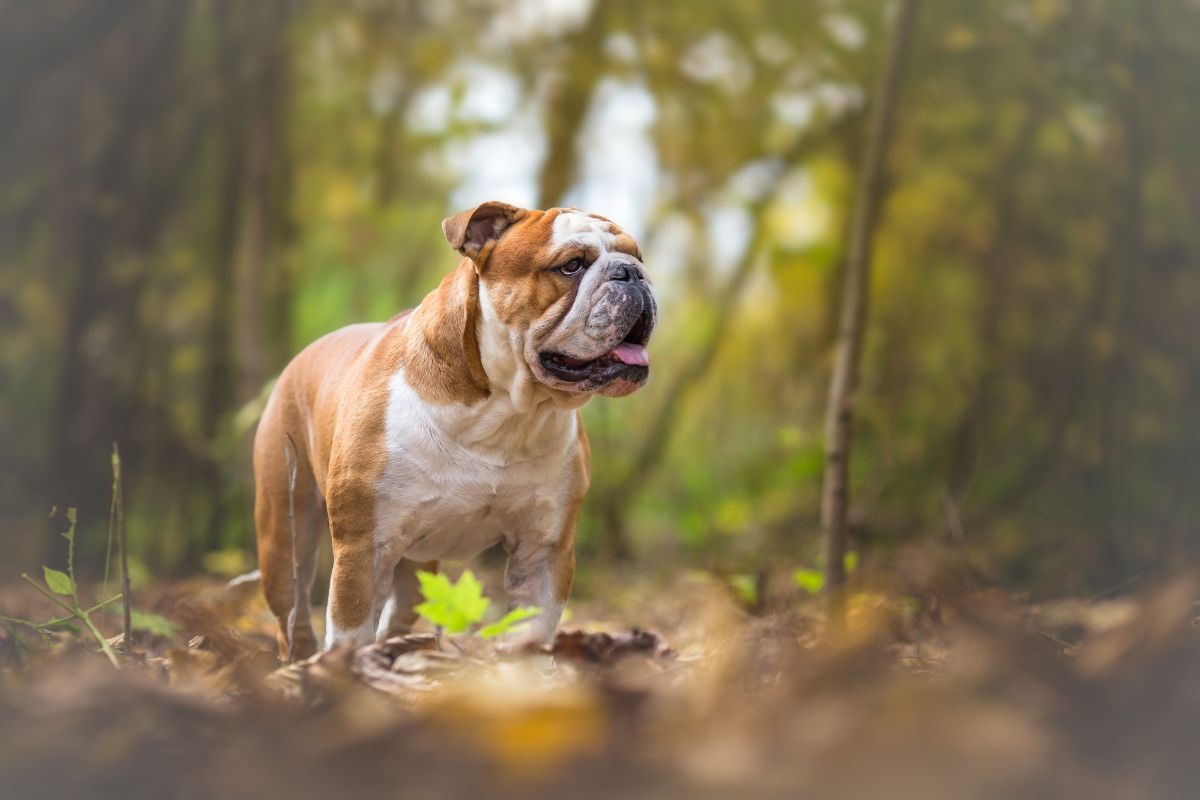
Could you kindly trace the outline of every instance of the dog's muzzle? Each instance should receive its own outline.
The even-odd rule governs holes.
[[[640,266],[631,262],[615,261],[605,266],[607,273],[602,283],[593,294],[594,299],[582,331],[589,353],[574,353],[551,350],[540,353],[540,361],[545,370],[558,380],[577,385],[580,390],[590,390],[618,380],[629,382],[635,388],[645,382],[649,374],[649,358],[645,347],[656,324],[657,311],[656,302]]]

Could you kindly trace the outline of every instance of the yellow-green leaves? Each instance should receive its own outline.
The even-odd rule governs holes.
[[[502,635],[541,613],[541,609],[537,607],[520,607],[514,609],[497,621],[481,628],[478,633],[481,638],[488,639]]]
[[[427,620],[451,633],[463,632],[482,619],[489,606],[489,600],[483,596],[481,584],[470,570],[463,572],[456,584],[451,582],[445,574],[417,571],[420,588],[425,600],[414,609]]]
[[[416,572],[424,602],[414,608],[421,617],[450,633],[463,633],[483,620],[490,606],[490,600],[483,594],[482,585],[471,570],[466,570],[459,577],[458,581],[454,583],[444,574],[421,571]],[[491,638],[507,632],[540,613],[541,609],[533,607],[521,607],[513,610],[499,620],[484,627],[478,633],[482,638]]]
[[[43,566],[43,573],[46,584],[54,593],[62,596],[71,597],[75,596],[75,585],[71,577],[64,572]]]
[[[158,614],[131,609],[131,625],[136,630],[143,631],[157,636],[168,637],[175,635],[177,626],[174,622]]]
[[[821,569],[805,567],[797,569],[793,572],[793,582],[807,593],[813,595],[819,594],[824,588],[825,580]],[[846,552],[843,558],[844,571],[848,575],[853,574],[858,567],[858,552]]]
[[[744,573],[732,575],[729,579],[729,583],[734,592],[741,601],[747,606],[754,606],[758,601],[758,583],[754,574]]]
[[[793,572],[793,580],[801,589],[810,594],[817,594],[821,592],[824,586],[824,578],[823,574],[820,570],[812,568],[799,568]]]
[[[75,532],[77,520],[76,508],[69,508],[64,514],[56,508],[51,511],[51,518],[60,514],[69,522],[68,530],[61,535],[68,541],[67,572],[43,566],[44,586],[25,573],[21,573],[21,579],[68,614],[43,622],[39,622],[3,616],[0,619],[31,628],[44,634],[57,628],[73,628],[74,621],[81,622],[97,640],[101,650],[115,667],[121,668],[116,654],[92,619],[93,614],[122,598],[120,594],[87,609],[81,607],[75,577],[74,559],[75,553]],[[59,597],[69,598],[69,603],[59,599]]]

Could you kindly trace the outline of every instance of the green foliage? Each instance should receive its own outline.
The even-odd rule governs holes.
[[[444,573],[417,572],[421,592],[425,600],[414,608],[420,616],[451,633],[461,633],[482,620],[491,602],[483,595],[482,585],[471,571],[463,572],[456,583],[452,583]]]
[[[173,622],[158,614],[131,609],[131,624],[134,629],[158,636],[171,637],[176,633],[178,626]]]
[[[101,650],[113,665],[119,669],[120,665],[115,653],[92,619],[92,615],[123,598],[119,594],[89,608],[83,608],[80,603],[74,569],[75,537],[77,518],[76,508],[71,507],[62,515],[69,523],[67,531],[61,535],[68,541],[67,573],[43,565],[44,586],[25,573],[20,576],[42,595],[67,612],[66,616],[59,617],[43,622],[39,622],[9,617],[0,617],[6,621],[28,627],[45,635],[56,629],[73,629],[72,622],[77,621],[83,624],[96,640]],[[70,599],[69,605],[61,600],[59,596]],[[51,513],[52,517],[59,513],[55,508]]]
[[[481,638],[488,639],[502,635],[518,627],[525,622],[541,613],[541,609],[537,607],[520,607],[512,610],[495,622],[480,628],[478,634]]]
[[[68,529],[62,535],[68,542],[67,572],[43,566],[44,585],[39,583],[27,574],[21,574],[22,578],[41,594],[65,611],[66,615],[40,622],[4,616],[0,616],[2,620],[29,628],[47,636],[57,630],[79,633],[76,623],[80,623],[96,640],[100,649],[115,667],[120,667],[117,655],[97,626],[93,616],[123,599],[123,594],[117,594],[87,608],[81,604],[75,573],[75,560],[77,513],[75,508],[69,508],[62,516],[69,522]],[[177,629],[176,624],[158,614],[131,609],[131,624],[134,629],[165,637],[173,636]],[[59,514],[56,508],[50,516]],[[60,597],[69,600],[65,603]]]
[[[406,4],[291,4],[279,17],[203,3],[182,22],[181,45],[105,55],[47,46],[71,33],[72,20],[40,3],[8,4],[11,28],[30,31],[29,51],[46,55],[33,74],[60,75],[55,102],[36,102],[44,80],[10,117],[15,154],[0,192],[0,295],[16,332],[0,341],[0,432],[0,507],[26,510],[5,523],[4,553],[19,563],[46,563],[27,499],[46,473],[100,521],[101,451],[116,434],[139,459],[128,485],[130,556],[153,568],[198,569],[202,553],[252,542],[243,460],[271,379],[300,348],[339,325],[387,317],[417,302],[455,262],[437,223],[488,185],[513,187],[510,202],[547,205],[598,194],[594,177],[612,169],[616,187],[639,152],[647,183],[597,213],[643,217],[617,220],[642,240],[688,243],[648,262],[665,312],[652,342],[653,381],[627,400],[595,399],[584,410],[593,446],[592,493],[580,525],[589,537],[613,530],[598,495],[618,484],[620,516],[635,546],[711,563],[725,553],[775,555],[809,545],[824,460],[820,430],[843,249],[869,98],[884,57],[888,16],[879,0],[759,0],[749,3],[605,0],[566,25],[512,26],[511,3],[478,4],[476,24],[464,27],[457,14],[413,14]],[[850,491],[880,549],[929,533],[953,532],[1019,582],[1064,591],[1102,587],[1200,552],[1200,509],[1186,490],[1200,458],[1198,340],[1188,329],[1200,291],[1196,134],[1200,105],[1186,102],[1200,71],[1200,17],[1189,0],[1077,4],[1032,0],[924,4],[899,111],[875,253]],[[646,122],[602,165],[578,137],[605,112],[643,107]],[[63,215],[56,197],[98,197],[131,213],[130,224],[97,238],[105,210]],[[120,110],[142,93],[169,98],[139,129]],[[731,283],[743,237],[759,246],[747,279]],[[710,358],[704,358],[718,305],[734,305]],[[558,74],[571,91],[540,92],[539,75]],[[480,159],[498,135],[513,159]],[[121,39],[136,34],[137,13],[114,23]],[[58,169],[62,151],[81,154],[70,170]],[[246,87],[227,74],[265,76]],[[88,309],[78,325],[62,309]],[[503,181],[482,167],[504,162]]]
[[[453,584],[444,573],[416,572],[424,601],[415,607],[418,615],[450,633],[464,633],[484,619],[490,607],[490,601],[483,593],[482,585],[471,570],[465,570]],[[540,613],[541,609],[534,607],[522,607],[513,610],[499,620],[480,629],[478,633],[482,638],[492,638],[508,632]]]
[[[756,578],[753,574],[743,573],[732,575],[729,579],[730,585],[739,599],[747,606],[754,606],[758,601],[758,587]]]
[[[43,574],[46,585],[56,594],[69,597],[73,597],[76,593],[76,588],[73,579],[62,571],[56,570],[43,565]]]
[[[826,585],[823,571],[817,568],[803,567],[795,570],[792,575],[793,583],[810,595],[815,595],[821,593]],[[859,561],[857,552],[851,551],[844,555],[843,562],[845,573],[850,576],[856,571]]]
[[[798,568],[793,573],[793,580],[795,584],[808,593],[813,595],[818,594],[823,590],[825,581],[821,570],[810,568]]]

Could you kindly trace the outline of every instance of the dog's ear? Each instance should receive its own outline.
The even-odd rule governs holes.
[[[527,215],[527,210],[498,201],[490,201],[442,220],[442,229],[450,246],[463,255],[473,260],[478,268],[482,267],[495,244],[507,228]]]

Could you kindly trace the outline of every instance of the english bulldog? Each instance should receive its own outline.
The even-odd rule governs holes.
[[[385,322],[351,325],[316,340],[291,361],[276,382],[256,432],[253,453],[258,560],[264,593],[278,622],[281,655],[288,655],[288,620],[295,595],[289,491],[288,436],[295,446],[294,522],[301,606],[295,609],[293,655],[304,658],[318,649],[309,604],[323,519],[328,521],[333,553],[324,646],[347,641],[359,645],[410,629],[419,597],[415,572],[436,569],[438,560],[465,560],[500,542],[508,554],[504,583],[511,604],[540,607],[541,611],[522,632],[523,640],[548,640],[554,633],[573,581],[576,527],[590,480],[590,450],[579,409],[594,395],[625,396],[639,389],[650,375],[646,345],[656,324],[656,304],[636,241],[609,219],[572,208],[530,210],[491,201],[443,220],[442,231],[462,260],[418,306]]]

